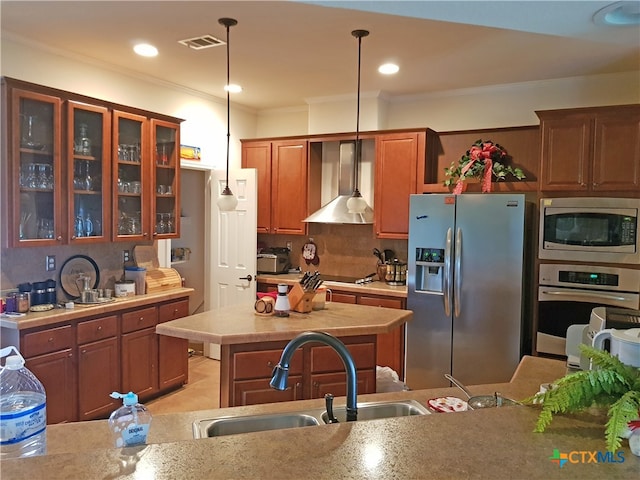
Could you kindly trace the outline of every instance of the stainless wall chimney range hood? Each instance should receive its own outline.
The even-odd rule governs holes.
[[[355,157],[355,141],[347,141],[340,143],[338,196],[305,219],[304,222],[309,223],[340,224],[373,224],[373,209],[368,206],[363,213],[349,213],[347,206],[347,201],[350,198],[354,188],[354,180],[353,176],[354,166],[357,160]]]

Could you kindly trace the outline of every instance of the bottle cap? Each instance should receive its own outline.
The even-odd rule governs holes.
[[[23,367],[25,362],[24,361],[20,356],[16,355],[11,355],[7,357],[6,358],[5,368],[9,369],[10,370],[18,370]]]
[[[109,395],[113,398],[119,398],[123,399],[123,402],[125,406],[129,406],[134,405],[138,403],[138,396],[132,392],[128,392],[127,394],[122,394],[117,392],[113,392]]]

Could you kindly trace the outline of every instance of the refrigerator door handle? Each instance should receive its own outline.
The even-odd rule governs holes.
[[[460,317],[461,301],[461,288],[462,284],[461,267],[462,241],[462,233],[461,228],[457,228],[456,232],[455,247],[454,264],[455,274],[454,272],[455,283],[453,288],[453,292],[454,317]]]
[[[452,241],[452,228],[447,229],[444,257],[443,285],[442,286],[444,309],[446,317],[451,315],[451,263]]]

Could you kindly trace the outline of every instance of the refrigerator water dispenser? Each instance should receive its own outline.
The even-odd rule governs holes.
[[[443,290],[444,249],[424,248],[416,248],[415,290],[421,292],[442,294]]]

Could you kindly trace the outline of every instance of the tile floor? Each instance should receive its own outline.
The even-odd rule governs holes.
[[[196,353],[189,358],[189,382],[178,390],[171,392],[156,399],[144,403],[153,415],[158,414],[200,410],[219,408],[220,362],[204,356],[200,353]]]

